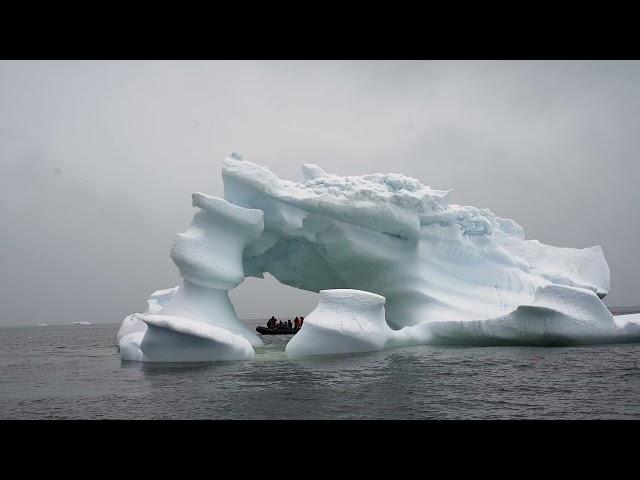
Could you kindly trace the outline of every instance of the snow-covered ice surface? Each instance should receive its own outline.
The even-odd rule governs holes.
[[[124,320],[118,338],[123,359],[150,361],[143,349],[155,348],[155,359],[188,359],[186,346],[171,353],[169,339],[187,335],[192,342],[206,342],[197,348],[219,350],[219,358],[248,354],[245,346],[217,333],[204,338],[193,322],[211,325],[244,339],[252,346],[262,345],[260,338],[239,322],[227,294],[247,276],[262,277],[266,271],[286,285],[317,292],[323,290],[359,290],[384,297],[379,311],[361,314],[363,293],[349,294],[331,307],[326,293],[314,314],[307,319],[308,333],[300,332],[287,350],[292,356],[304,352],[336,353],[414,344],[561,344],[640,341],[640,318],[614,319],[600,300],[610,291],[610,271],[600,246],[582,249],[560,248],[525,239],[522,227],[512,220],[499,217],[489,210],[451,203],[451,190],[436,190],[413,178],[395,173],[343,177],[325,172],[317,165],[303,164],[301,182],[280,179],[273,172],[234,153],[223,162],[224,199],[194,192],[193,205],[200,208],[187,231],[177,236],[170,253],[184,280],[181,287],[153,293],[147,313],[131,315]],[[155,314],[173,319],[153,327],[154,336],[164,338],[163,342],[146,340]],[[346,297],[354,301],[350,316],[333,316],[348,310]]]
[[[378,295],[358,290],[340,289],[321,291],[319,295],[319,304],[304,320],[303,328],[288,342],[285,351],[290,358],[301,358],[318,355],[328,355],[361,352],[378,351],[384,349],[388,340],[394,333],[386,323],[384,307],[385,298]]]

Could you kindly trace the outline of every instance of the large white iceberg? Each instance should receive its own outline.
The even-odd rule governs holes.
[[[196,193],[192,200],[199,209],[188,231],[178,236],[170,254],[185,280],[178,290],[159,296],[154,307],[162,304],[162,310],[127,318],[122,328],[135,337],[120,336],[121,352],[126,345],[133,359],[144,359],[144,340],[149,315],[157,314],[206,323],[237,334],[254,346],[260,344],[259,338],[240,324],[226,294],[247,276],[262,277],[266,271],[285,284],[310,291],[345,289],[367,291],[385,298],[385,318],[391,334],[385,333],[384,346],[437,343],[460,344],[565,344],[640,340],[637,318],[625,319],[623,323],[611,315],[600,300],[609,292],[610,271],[599,245],[584,249],[560,248],[525,239],[523,229],[513,220],[501,218],[489,210],[450,203],[451,191],[432,189],[413,178],[394,173],[344,177],[324,172],[319,166],[304,164],[300,183],[281,179],[267,168],[245,160],[235,153],[223,161],[224,200]],[[163,328],[178,332],[176,322],[167,322]],[[296,352],[296,340],[287,351]]]

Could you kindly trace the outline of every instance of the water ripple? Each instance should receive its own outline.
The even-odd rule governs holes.
[[[20,418],[223,419],[328,419],[332,418],[349,419],[373,418],[386,419],[507,419],[511,418],[572,419],[640,419],[640,404],[636,397],[640,390],[639,345],[631,344],[557,348],[523,347],[456,348],[452,347],[409,347],[368,354],[289,361],[284,352],[285,340],[265,337],[265,346],[256,349],[256,359],[251,361],[192,364],[141,364],[121,361],[112,344],[119,325],[108,325],[0,328],[0,419]]]

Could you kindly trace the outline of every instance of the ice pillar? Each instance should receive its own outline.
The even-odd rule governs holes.
[[[234,288],[244,280],[243,262],[242,258],[245,246],[259,237],[263,229],[263,214],[261,210],[243,208],[231,204],[225,200],[200,193],[193,193],[193,206],[200,208],[186,232],[178,234],[171,248],[171,257],[178,268],[184,281],[173,297],[157,314],[143,315],[142,319],[149,326],[140,346],[146,361],[191,361],[225,359],[240,359],[248,355],[246,345],[238,347],[246,341],[252,346],[262,345],[261,339],[240,322],[228,297],[228,290]],[[253,349],[249,348],[250,352],[253,357]]]

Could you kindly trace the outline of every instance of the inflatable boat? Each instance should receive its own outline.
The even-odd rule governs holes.
[[[261,326],[257,326],[256,329],[257,332],[264,335],[292,335],[296,334],[299,330],[295,329],[283,328],[279,328],[274,329]]]

